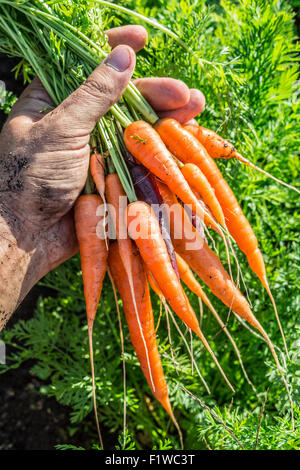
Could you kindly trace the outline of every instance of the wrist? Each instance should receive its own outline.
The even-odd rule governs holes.
[[[40,234],[27,230],[17,217],[12,213],[5,206],[0,204],[0,331],[12,314],[30,290],[36,283],[48,270],[48,258]]]

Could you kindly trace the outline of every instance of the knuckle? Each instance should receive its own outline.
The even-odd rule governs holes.
[[[102,99],[104,98],[109,100],[112,95],[114,95],[114,90],[113,81],[108,79],[109,78],[101,76],[97,78],[91,77],[83,83],[82,87],[82,91],[90,95],[94,98],[98,99]]]

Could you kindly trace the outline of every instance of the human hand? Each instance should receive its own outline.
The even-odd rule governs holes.
[[[50,112],[40,110],[52,106],[52,101],[37,78],[27,87],[14,107],[0,135],[0,234],[3,240],[7,240],[13,249],[21,248],[30,265],[26,270],[27,280],[20,289],[18,303],[38,279],[77,252],[77,242],[73,223],[72,208],[85,183],[88,167],[90,150],[89,143],[90,134],[96,123],[120,97],[132,76],[135,65],[135,51],[141,50],[147,39],[146,30],[140,26],[126,26],[107,31],[110,45],[115,49],[92,74],[85,83],[59,106]],[[145,78],[134,81],[136,85],[161,117],[172,116],[182,122],[190,120],[203,110],[205,102],[202,93],[197,90],[190,90],[183,82],[168,78]],[[7,278],[7,283],[11,283],[11,279]]]

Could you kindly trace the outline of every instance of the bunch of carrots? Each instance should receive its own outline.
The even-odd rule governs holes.
[[[107,271],[111,280],[115,294],[117,290],[121,299],[132,342],[142,370],[153,394],[166,410],[181,435],[179,427],[172,410],[156,341],[156,334],[150,296],[149,285],[159,297],[165,308],[166,314],[174,312],[190,330],[198,336],[217,366],[230,389],[234,390],[202,332],[196,315],[183,288],[182,282],[206,304],[232,343],[248,381],[238,349],[226,326],[218,315],[194,274],[195,273],[226,306],[260,332],[268,344],[288,393],[292,411],[292,400],[284,374],[273,345],[268,335],[251,310],[248,302],[222,264],[218,256],[209,248],[206,235],[210,237],[209,228],[221,236],[227,250],[233,239],[246,255],[251,269],[258,277],[270,296],[282,334],[284,338],[276,308],[268,283],[264,261],[258,246],[258,241],[235,196],[219,170],[214,159],[219,158],[241,158],[233,146],[212,131],[196,125],[182,125],[172,118],[165,118],[156,122],[153,126],[142,120],[131,122],[122,133],[120,127],[115,128],[120,152],[126,165],[135,189],[136,200],[129,203],[110,156],[106,151],[102,156],[94,147],[90,160],[90,173],[85,193],[78,198],[75,207],[75,221],[80,251],[92,362],[92,328],[101,293],[104,276]],[[108,241],[105,209],[99,221],[99,206],[113,208],[111,216],[115,237]],[[103,447],[96,409],[96,398],[94,393],[95,413],[101,444]],[[95,189],[91,193],[91,179]],[[92,365],[93,387],[94,383],[94,370]]]
[[[248,302],[239,289],[241,274],[234,249],[233,240],[247,257],[250,268],[258,277],[270,297],[288,356],[286,344],[273,297],[268,283],[264,261],[256,237],[235,196],[214,160],[234,158],[293,190],[300,191],[260,169],[236,151],[233,145],[212,131],[198,125],[182,125],[172,118],[160,119],[131,81],[122,97],[98,123],[91,137],[91,154],[86,186],[75,205],[75,224],[80,251],[89,336],[94,408],[100,442],[103,447],[96,406],[95,380],[92,339],[94,322],[106,271],[111,280],[116,299],[120,296],[134,349],[152,393],[165,409],[182,437],[172,410],[158,350],[149,287],[158,295],[165,309],[167,322],[170,315],[176,327],[175,313],[192,333],[198,336],[232,391],[233,387],[223,371],[201,329],[196,315],[183,288],[182,283],[206,304],[233,346],[248,381],[238,349],[233,338],[199,283],[198,278],[239,318],[257,329],[269,346],[288,394],[293,424],[293,404],[286,378],[270,338],[252,311]],[[91,39],[90,32],[97,17],[97,32],[99,28],[98,14],[100,4],[135,17],[135,12],[108,1],[84,2],[80,11],[80,2],[57,2],[42,0],[19,2],[0,0],[0,19],[1,51],[11,56],[19,57],[23,68],[39,78],[56,106],[73,92],[106,56],[106,49]],[[220,237],[225,247],[228,263],[228,273],[216,253],[208,246],[208,239],[214,244],[214,234]],[[174,32],[148,18],[138,14],[139,19],[149,23],[171,37],[188,52],[194,53]],[[237,265],[237,281],[233,280],[230,262],[230,251]],[[194,367],[204,382],[192,354],[191,354]],[[76,14],[64,14],[74,7]],[[89,14],[89,8],[97,11],[97,15]],[[185,336],[181,336],[190,352]],[[120,326],[121,318],[116,301]]]

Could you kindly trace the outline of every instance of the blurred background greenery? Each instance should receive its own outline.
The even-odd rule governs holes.
[[[170,76],[184,80],[190,87],[202,89],[208,105],[198,121],[233,141],[242,154],[277,177],[294,184],[298,183],[300,123],[296,30],[298,1],[241,0],[237,1],[139,0],[115,2],[154,18],[174,31],[196,54],[192,56],[166,35],[149,26],[149,43],[138,56],[137,75],[142,76]],[[193,338],[193,352],[200,370],[212,390],[209,396],[191,364],[187,350],[175,327],[171,326],[172,345],[176,368],[172,359],[164,315],[158,330],[159,348],[174,410],[183,432],[186,449],[238,449],[241,445],[247,449],[299,449],[299,383],[299,202],[296,194],[236,162],[225,161],[217,163],[235,193],[258,238],[265,259],[270,285],[276,300],[291,357],[289,362],[281,355],[295,404],[296,429],[292,432],[287,396],[266,344],[245,327],[231,314],[228,321],[228,327],[239,347],[247,373],[256,387],[255,392],[245,380],[231,345],[205,307],[202,327],[225,372],[236,389],[235,396],[231,394],[211,359],[197,339]],[[39,297],[33,312],[32,302],[9,324],[1,336],[7,345],[9,353],[6,367],[1,365],[1,383],[5,385],[5,373],[29,363],[31,376],[38,378],[39,393],[56,399],[59,403],[68,407],[69,419],[61,442],[90,448],[97,442],[93,418],[87,332],[79,257],[76,256],[48,275],[40,283],[37,292]],[[105,430],[105,439],[110,448],[123,447],[123,390],[121,349],[118,322],[111,286],[106,278],[94,330],[94,347],[99,418]],[[127,379],[127,415],[128,437],[126,448],[179,448],[176,431],[162,408],[153,398],[135,357],[123,316]],[[282,341],[267,294],[249,268],[240,251],[238,256],[254,312],[276,345],[282,349]],[[107,10],[104,14],[109,16],[112,25],[135,23],[135,18]],[[228,315],[227,309],[211,295],[209,296],[225,322]],[[213,411],[215,417],[183,391],[182,386],[188,389]],[[159,300],[152,294],[156,322],[160,311]],[[8,93],[5,108],[7,112],[16,97]],[[226,263],[224,249],[216,238],[216,246],[222,259]],[[258,437],[258,425],[266,391],[267,397]],[[222,421],[237,436],[237,442],[218,420]],[[189,294],[195,309],[199,313],[198,299]]]

